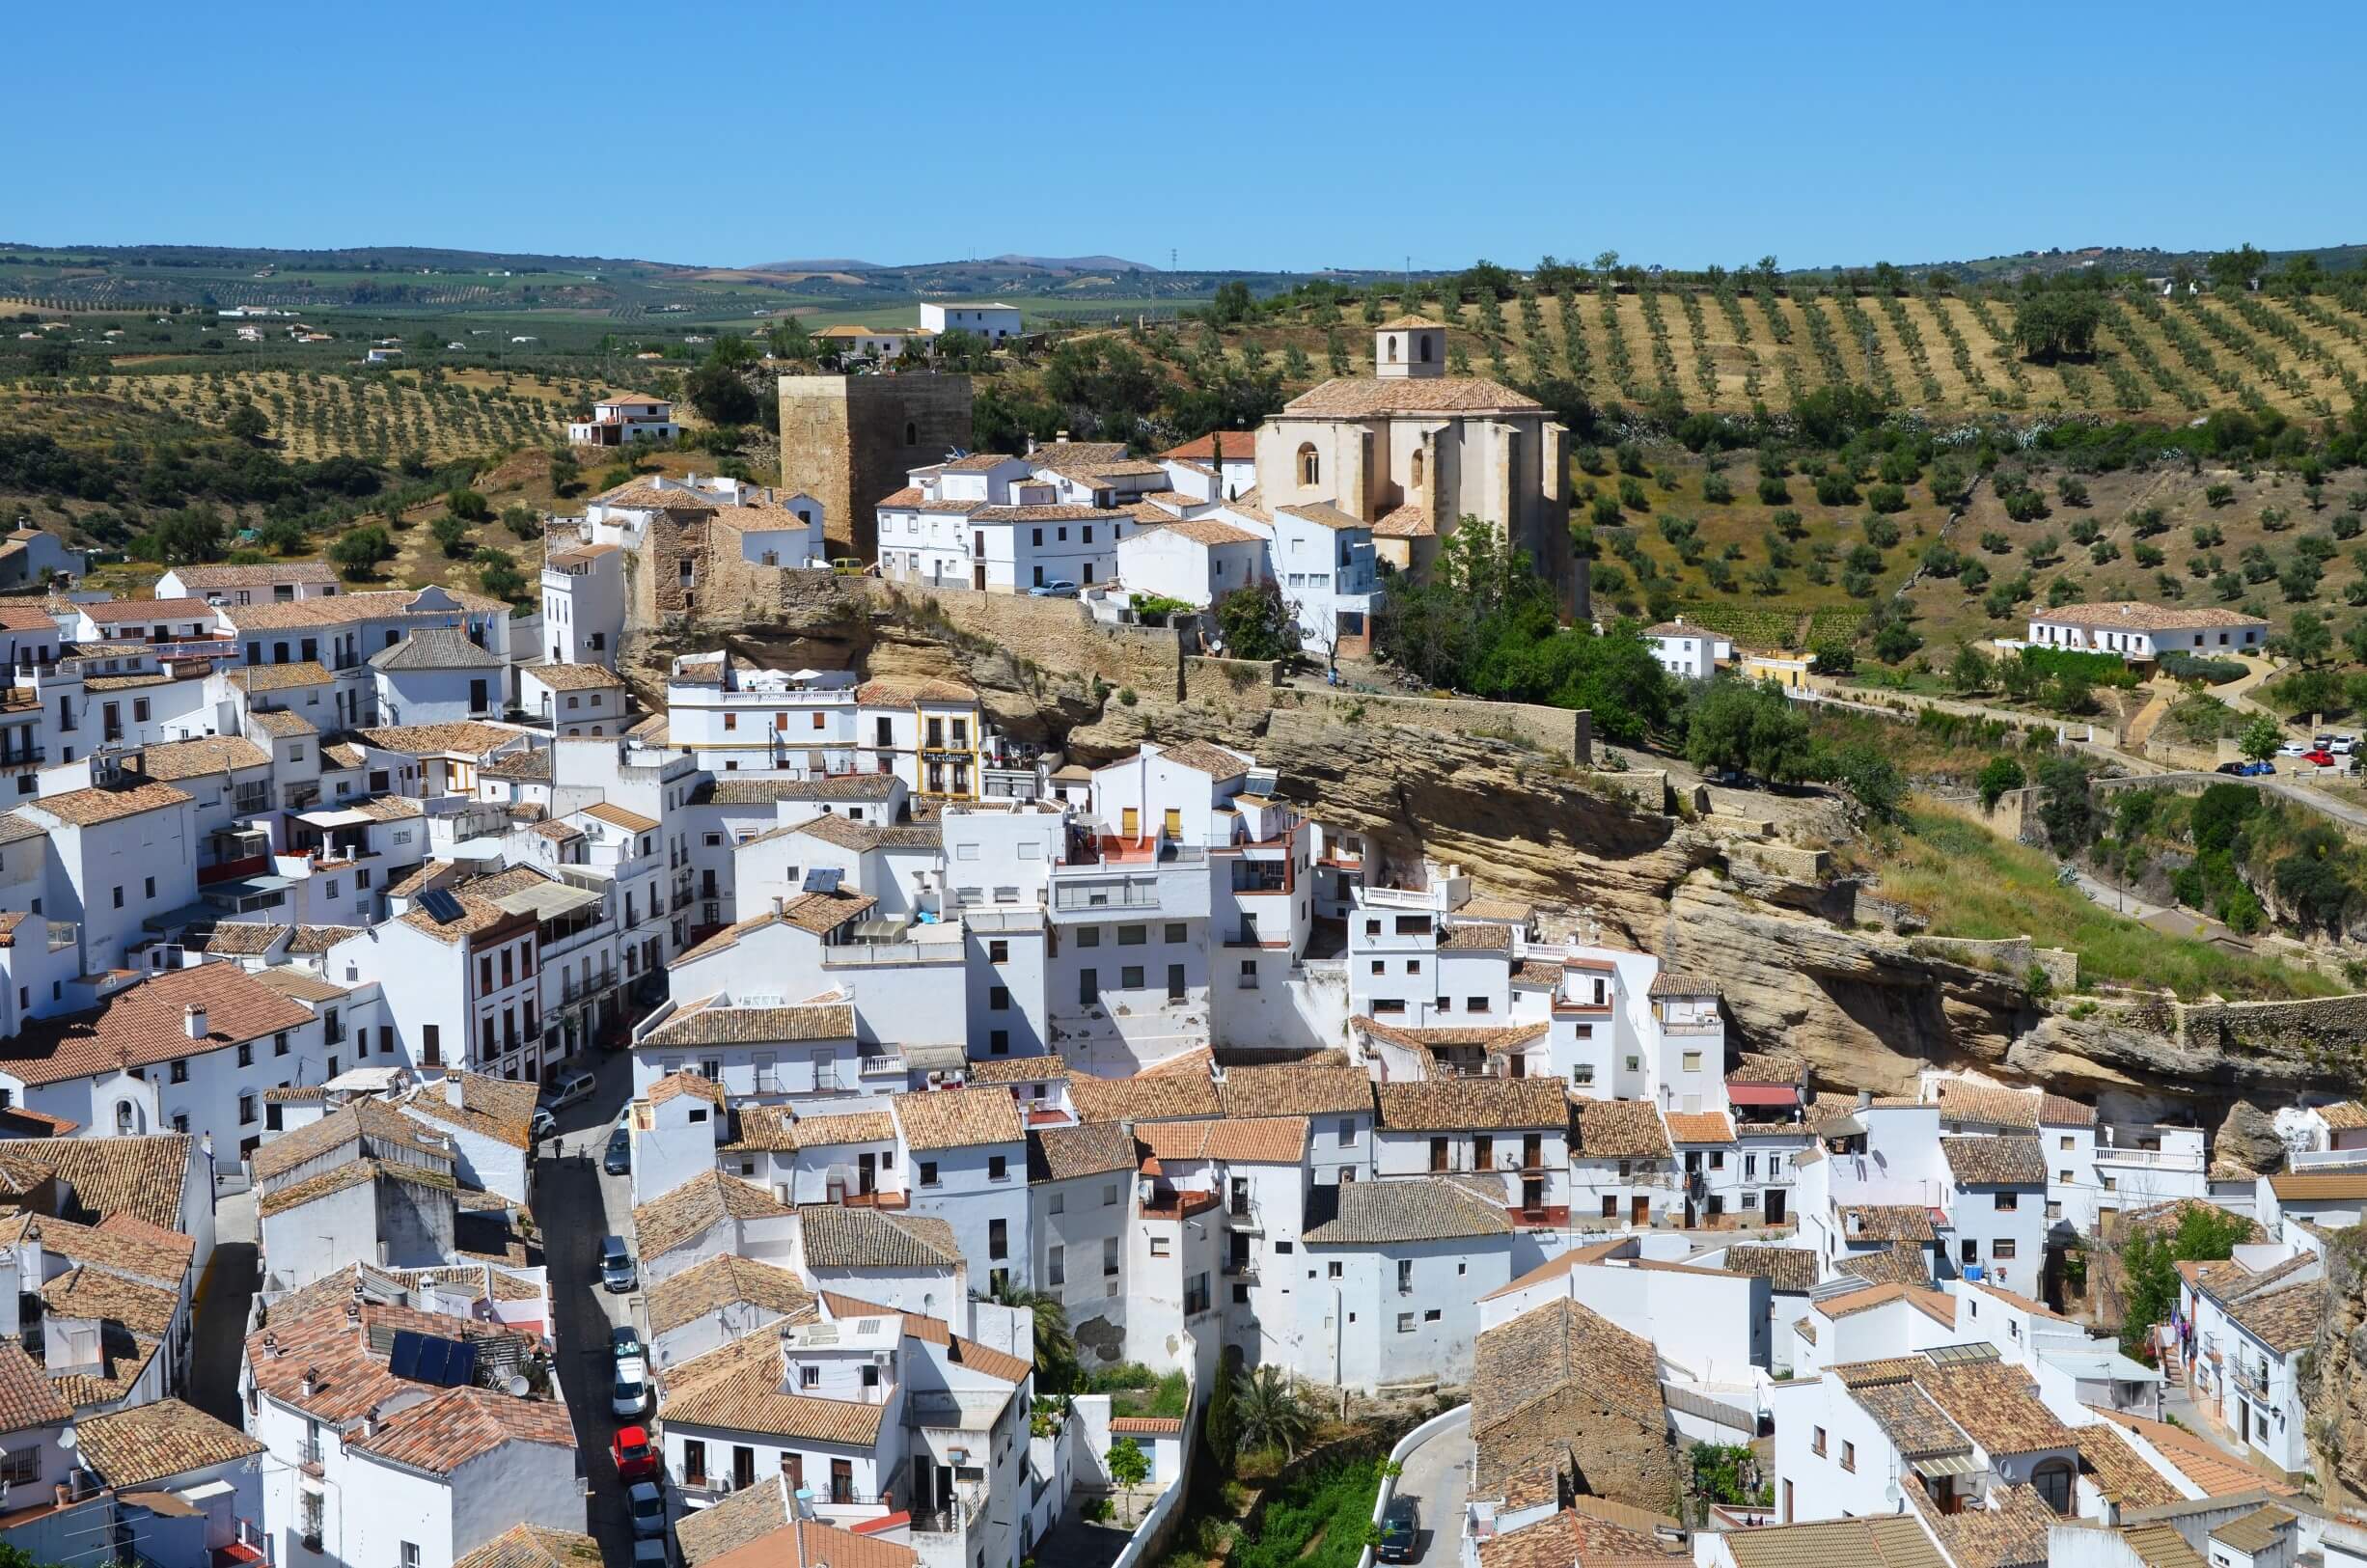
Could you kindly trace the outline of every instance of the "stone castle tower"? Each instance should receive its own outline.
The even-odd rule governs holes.
[[[876,558],[876,502],[906,485],[909,470],[944,460],[951,448],[969,448],[973,438],[973,387],[968,375],[911,373],[895,375],[784,375],[779,380],[782,484],[785,492],[806,494],[821,505],[830,554],[869,562]]]

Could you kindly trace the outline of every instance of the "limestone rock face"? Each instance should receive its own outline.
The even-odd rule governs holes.
[[[2339,1232],[2326,1250],[2325,1307],[2298,1387],[2306,1410],[2307,1433],[2315,1467],[2321,1476],[2330,1473],[2341,1485],[2325,1489],[2327,1502],[2367,1493],[2367,1272],[2357,1230]]]
[[[2213,1147],[2216,1158],[2231,1161],[2255,1171],[2274,1171],[2281,1164],[2286,1150],[2282,1140],[2276,1135],[2270,1113],[2244,1099],[2232,1103],[2215,1137]]]

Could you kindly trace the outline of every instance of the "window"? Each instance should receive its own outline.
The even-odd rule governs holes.
[[[422,1557],[421,1549],[417,1544],[407,1541],[399,1542],[400,1550],[400,1568],[420,1568]]]
[[[1473,996],[1466,999],[1466,1010],[1472,1012],[1485,1012],[1490,1010],[1491,1004],[1489,999],[1485,997]]]
[[[1401,1294],[1410,1294],[1413,1288],[1412,1276],[1413,1262],[1409,1259],[1399,1259],[1396,1264],[1397,1290]]]
[[[237,1066],[242,1067],[249,1067],[253,1065],[253,1047],[252,1042],[240,1042],[237,1048]]]
[[[112,901],[114,909],[122,909],[124,905],[124,889],[121,886],[115,886],[112,891]]]
[[[1122,946],[1141,946],[1146,943],[1146,925],[1121,925],[1117,927],[1117,945]]]
[[[1007,1010],[1009,1006],[1009,992],[1007,987],[997,985],[990,987],[989,1002],[990,1010]]]
[[[1342,1117],[1338,1120],[1335,1127],[1335,1142],[1343,1148],[1352,1145],[1355,1140],[1356,1132],[1354,1119]]]
[[[1148,1251],[1151,1257],[1164,1257],[1170,1255],[1170,1238],[1163,1236],[1150,1237]]]
[[[939,1167],[936,1161],[921,1161],[920,1166],[920,1182],[922,1187],[927,1188],[939,1186]]]
[[[1397,1333],[1404,1334],[1411,1334],[1414,1330],[1416,1319],[1415,1314],[1411,1312],[1402,1312],[1396,1315]]]
[[[989,1221],[989,1260],[1002,1260],[1007,1257],[1007,1221],[999,1218]]]
[[[989,942],[989,961],[997,963],[1006,962],[1009,956],[1007,939],[994,939]]]
[[[990,1055],[998,1057],[1007,1056],[1009,1051],[1009,1032],[1006,1029],[990,1031],[989,1040],[990,1046]]]
[[[1144,967],[1140,965],[1128,965],[1121,968],[1121,987],[1129,990],[1142,988],[1144,983]]]
[[[2062,1135],[2059,1140],[2059,1149],[2063,1151],[2071,1151],[2074,1147],[2074,1138],[2070,1135]]]
[[[186,1059],[175,1059],[169,1065],[169,1081],[174,1084],[184,1084],[188,1082],[188,1067]]]
[[[1063,1246],[1054,1244],[1049,1251],[1047,1268],[1047,1283],[1055,1288],[1065,1284],[1065,1250]]]
[[[2018,1210],[2019,1195],[2011,1192],[1999,1192],[1994,1196],[1994,1209],[1998,1212],[2012,1212]]]
[[[243,1125],[253,1123],[256,1119],[257,1096],[252,1093],[242,1093],[238,1098],[238,1120]]]
[[[1992,1243],[1992,1255],[1994,1259],[2001,1261],[2014,1260],[2017,1255],[2017,1241],[2009,1238],[1998,1238]]]
[[[1102,1273],[1105,1278],[1115,1277],[1119,1271],[1119,1252],[1117,1239],[1113,1237],[1103,1239],[1103,1262]]]
[[[1856,1453],[1854,1442],[1844,1440],[1841,1446],[1841,1469],[1846,1472],[1854,1472],[1856,1469]]]
[[[156,897],[156,883],[154,877],[151,876],[144,879],[144,896],[151,899]],[[333,882],[330,886],[330,896],[335,897],[335,885]]]
[[[1343,1273],[1343,1266],[1340,1260],[1333,1260],[1327,1264],[1327,1279],[1341,1279]]]
[[[1079,1004],[1090,1005],[1098,1003],[1098,986],[1097,972],[1091,968],[1080,971],[1079,979]]]
[[[1823,1426],[1815,1426],[1812,1433],[1811,1453],[1821,1457],[1827,1453],[1827,1433]]]
[[[1682,1070],[1689,1073],[1701,1071],[1703,1057],[1700,1051],[1687,1051],[1682,1055]]]
[[[1102,1206],[1116,1206],[1120,1199],[1120,1184],[1113,1182],[1104,1184],[1102,1195]]]
[[[1305,443],[1298,449],[1297,462],[1300,483],[1304,486],[1316,486],[1320,481],[1320,460],[1315,447],[1310,443]]]
[[[1001,1182],[1006,1180],[1008,1175],[1006,1156],[996,1155],[988,1158],[988,1172],[990,1181]],[[993,1224],[999,1227],[1004,1222],[996,1220]]]
[[[1187,926],[1181,922],[1169,922],[1164,929],[1164,941],[1170,945],[1179,945],[1187,942]]]

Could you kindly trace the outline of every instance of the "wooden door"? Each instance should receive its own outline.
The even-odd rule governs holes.
[[[1128,807],[1121,810],[1121,836],[1129,840],[1140,837],[1140,812],[1138,808]]]
[[[1630,1202],[1631,1209],[1630,1222],[1634,1226],[1647,1226],[1649,1223],[1649,1198],[1644,1196],[1632,1196]]]

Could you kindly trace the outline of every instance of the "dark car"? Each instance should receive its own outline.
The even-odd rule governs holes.
[[[612,1360],[619,1362],[645,1360],[647,1354],[645,1345],[636,1328],[629,1324],[614,1326],[611,1332],[611,1344]]]
[[[603,1158],[603,1170],[610,1175],[619,1176],[628,1175],[631,1170],[631,1142],[628,1130],[619,1124],[612,1131],[605,1146]]]
[[[1383,1517],[1379,1543],[1375,1554],[1379,1562],[1409,1563],[1417,1561],[1419,1531],[1419,1516],[1417,1500],[1409,1497],[1397,1497],[1391,1500]]]

